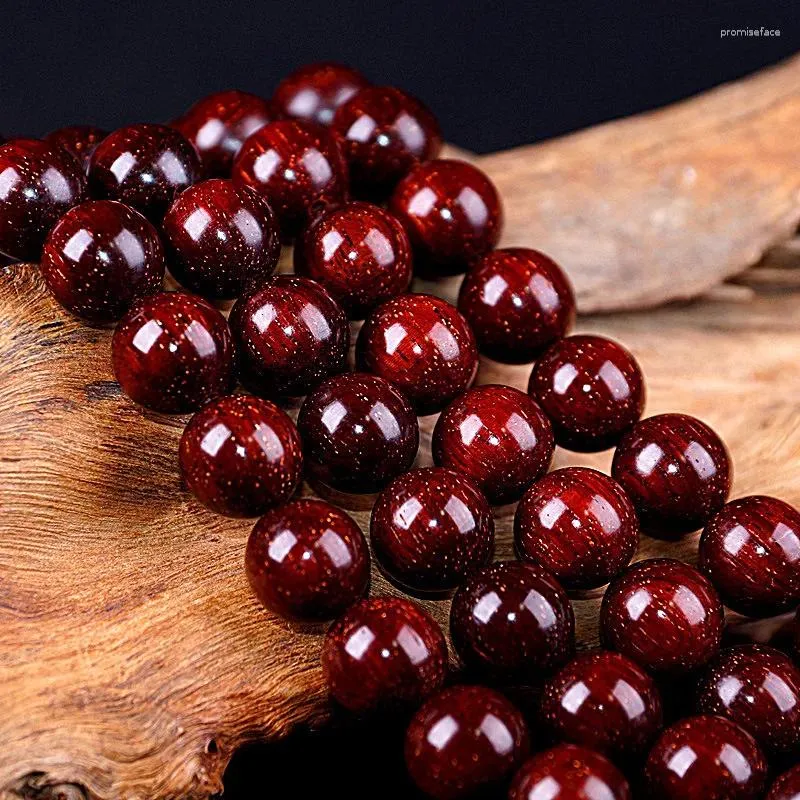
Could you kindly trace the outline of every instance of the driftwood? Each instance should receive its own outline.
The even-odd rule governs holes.
[[[13,266],[0,273],[0,616],[0,798],[202,799],[221,789],[221,774],[234,749],[248,740],[282,738],[297,724],[321,725],[330,715],[318,666],[320,633],[289,628],[261,609],[250,594],[241,563],[250,522],[221,519],[198,506],[179,484],[175,452],[184,420],[142,412],[122,396],[109,369],[109,331],[84,327],[64,314],[45,293],[35,266]],[[799,108],[781,87],[800,67],[794,62],[725,90],[677,108],[542,146],[484,159],[506,196],[510,241],[549,249],[568,266],[586,308],[611,308],[700,292],[751,263],[769,243],[786,237],[796,219],[788,177],[762,162],[762,175],[751,173],[750,135],[778,160],[778,139],[791,143]],[[619,338],[635,352],[648,375],[648,414],[673,409],[701,416],[718,429],[729,445],[736,463],[735,495],[767,491],[799,504],[800,409],[800,293],[745,275],[742,284],[715,290],[715,298],[645,313],[582,318],[579,327]],[[675,163],[686,166],[693,144],[701,148],[706,166],[690,158],[697,175],[718,175],[713,190],[696,195],[693,213],[676,221],[670,257],[652,252],[657,236],[625,228],[625,217],[609,211],[649,207],[656,184],[666,201],[681,183],[660,182],[668,143],[651,132],[669,129],[687,151]],[[619,154],[608,159],[608,216],[580,218],[572,203],[586,211],[599,201],[600,185],[582,200],[575,186],[603,168],[605,156],[624,147],[642,156],[625,164]],[[571,215],[571,229],[598,233],[598,282],[566,226],[545,237],[543,213]],[[581,646],[595,644],[597,597],[575,601]],[[478,379],[524,386],[528,370],[484,362]],[[645,539],[639,557],[665,552],[692,560],[693,541],[669,545]],[[501,509],[498,524],[498,557],[510,556],[511,509]],[[339,498],[366,529],[371,499]],[[558,451],[555,464],[584,463],[607,468],[610,456],[580,457]],[[713,158],[704,131],[720,131],[723,118],[730,134]],[[431,420],[427,419],[419,461],[428,464]],[[607,250],[615,221],[627,246]],[[428,604],[439,619],[446,620],[447,601]],[[376,572],[373,592],[392,591]],[[722,185],[742,194],[727,206]],[[640,134],[652,147],[633,148],[631,140]],[[751,117],[730,116],[749,102]],[[575,185],[562,169],[572,159]],[[753,225],[746,220],[747,191]]]

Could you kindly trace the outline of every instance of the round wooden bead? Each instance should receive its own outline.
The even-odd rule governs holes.
[[[282,410],[270,402],[249,395],[230,395],[214,399],[192,417],[182,435],[179,452],[181,474],[188,488],[200,502],[218,513],[236,517],[255,517],[288,500],[297,488],[302,478],[302,446],[295,425]]]
[[[699,419],[683,414],[663,414],[640,420],[620,441],[613,458],[612,475],[623,487],[636,507],[644,533],[663,538],[675,538],[700,528],[724,505],[730,490],[732,469],[727,449],[715,432]]]
[[[508,561],[495,563],[472,576],[455,593],[451,607],[450,628],[453,645],[465,665],[480,674],[506,681],[530,684],[567,661],[574,651],[574,614],[566,593],[551,575],[536,565]]]
[[[465,276],[459,292],[458,307],[473,329],[481,353],[499,362],[517,364],[532,362],[551,344],[567,334],[573,325],[576,311],[574,293],[566,276],[559,266],[543,253],[528,248],[510,248],[491,251],[483,256]]]
[[[499,788],[517,769],[529,752],[530,739],[526,723],[520,711],[498,692],[481,686],[453,686],[428,699],[414,716],[406,733],[405,758],[409,774],[414,782],[427,796],[441,800],[454,800]]]
[[[45,141],[63,148],[80,163],[84,171],[88,171],[89,162],[92,154],[97,146],[108,134],[105,130],[89,125],[78,125],[60,128],[45,136]]]
[[[471,478],[494,505],[517,501],[531,484],[546,473],[552,459],[554,444],[550,423],[538,405],[524,393],[508,386],[485,385],[470,389],[452,402],[439,417],[433,432],[432,452],[435,463],[463,473]]]
[[[674,559],[658,558],[638,562],[628,568],[610,584],[603,598],[600,615],[600,634],[604,646],[623,653],[649,671],[674,674],[686,673],[709,662],[719,651],[724,619],[722,605],[711,583],[694,567]]]
[[[792,506],[778,499],[765,496],[751,496],[729,502],[709,521],[700,539],[699,550],[699,565],[715,586],[726,606],[746,616],[765,617],[777,615],[800,606],[800,513]]]
[[[369,586],[370,574],[370,556],[366,539],[357,524],[343,511],[319,499],[299,499],[270,510],[255,525],[248,540],[245,560],[248,579],[255,594],[266,608],[287,619],[300,622],[315,622],[335,618],[364,596]]]
[[[425,294],[404,294],[390,300],[380,306],[368,317],[359,334],[356,349],[356,357],[359,368],[390,380],[411,402],[418,414],[425,415],[438,412],[472,385],[478,369],[478,355],[473,335],[467,323],[455,307],[440,298]]]
[[[779,776],[772,785],[769,792],[766,796],[765,800],[798,800],[800,797],[800,763]]]
[[[393,480],[381,493],[372,511],[370,534],[374,553],[380,565],[392,580],[407,589],[417,592],[447,593],[453,590],[473,572],[487,564],[494,554],[494,522],[490,506],[479,490],[464,476],[447,469],[437,467],[413,470]]]
[[[566,449],[584,452],[602,451],[616,445],[624,434],[640,419],[645,403],[644,380],[638,364],[630,352],[614,341],[596,335],[576,335],[556,341],[538,359],[530,377],[528,390],[541,406],[552,422],[556,443]]]
[[[611,478],[593,469],[577,467],[569,467],[551,472],[529,487],[517,507],[514,524],[515,547],[519,558],[537,563],[552,573],[565,588],[574,590],[595,588],[606,583],[630,563],[638,547],[639,529],[635,510],[621,487]]]
[[[359,601],[334,622],[326,634],[322,651],[322,666],[331,695],[341,705],[352,712],[360,712],[413,707],[442,686],[447,671],[447,645],[439,626],[428,613],[412,601],[397,597],[374,597]]]

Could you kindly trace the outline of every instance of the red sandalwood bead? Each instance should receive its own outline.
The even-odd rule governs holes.
[[[474,575],[455,592],[451,608],[450,628],[453,645],[465,665],[478,673],[501,680],[531,684],[569,659],[574,649],[574,613],[566,593],[551,575],[536,565],[508,561],[494,563]]]
[[[327,632],[322,648],[322,666],[330,693],[337,702],[350,711],[359,712],[413,707],[442,686],[447,670],[447,644],[436,621],[421,607],[408,599],[396,597],[375,597],[359,601],[334,622]]]
[[[724,504],[730,491],[732,468],[727,449],[716,433],[699,419],[683,414],[663,414],[640,420],[620,441],[613,458],[612,475],[625,489],[637,509],[643,529],[648,534],[663,538],[675,538],[702,527]]]
[[[419,440],[419,429],[417,419],[406,398],[389,382],[379,377],[361,373],[352,373],[333,377],[320,384],[305,400],[298,416],[298,426],[304,443],[307,466],[312,476],[323,483],[340,490],[353,493],[368,493],[380,490],[393,479],[410,468],[416,456]]]
[[[633,661],[620,653],[602,651],[579,655],[560,670],[544,687],[541,704],[541,718],[557,740],[570,742],[587,747],[614,758],[625,758],[638,755],[648,748],[662,727],[663,719],[661,696],[654,680]]]
[[[655,800],[753,800],[760,797],[765,784],[767,766],[764,757],[754,739],[739,726],[722,717],[703,715],[682,720],[664,731],[649,754],[644,773],[647,795]]]
[[[639,365],[629,351],[614,341],[596,335],[575,335],[553,343],[537,361],[530,377],[528,390],[552,421],[556,443],[569,450],[588,452],[604,450],[617,444],[621,438],[641,417],[645,401],[644,381]]]
[[[603,598],[600,615],[600,633],[604,646],[623,653],[651,672],[675,674],[686,673],[709,662],[719,651],[724,619],[722,606],[718,596],[708,579],[692,566],[673,559],[658,558],[641,561],[631,566],[612,582]]]
[[[319,499],[300,499],[269,511],[255,524],[248,540],[245,561],[248,580],[259,601],[269,610],[292,621],[311,622],[333,619],[364,596],[369,586],[370,572],[369,550],[365,537],[356,523],[343,511]]]
[[[491,689],[479,686],[456,686],[445,690],[427,700],[413,718],[407,730],[405,742],[405,758],[409,774],[414,782],[427,796],[441,800],[456,800],[501,787],[511,776],[528,754],[530,747],[528,728],[521,712],[502,695]]]
[[[533,361],[548,346],[567,334],[574,323],[576,308],[573,290],[562,269],[547,256],[535,250],[523,248],[510,248],[489,252],[467,273],[461,285],[457,306],[473,328],[481,353],[501,363],[523,364]]]
[[[544,476],[526,491],[516,510],[514,526],[515,547],[519,558],[537,563],[549,571],[568,589],[591,589],[605,584],[629,564],[637,549],[639,540],[639,528],[635,510],[621,487],[608,476],[590,468],[572,467],[554,471]]]
[[[234,517],[255,517],[287,501],[300,484],[302,476],[302,446],[295,425],[282,410],[270,402],[249,395],[230,395],[214,399],[192,417],[182,435],[179,452],[181,474],[189,489],[199,501],[215,512]]]
[[[124,392],[136,403],[164,413],[182,413],[196,411],[210,400],[231,390],[235,382],[234,349],[227,323],[219,311],[200,297],[177,292],[164,292],[138,300],[117,325],[112,340],[112,356],[114,373]]]
[[[102,324],[119,320],[137,298],[160,291],[165,273],[165,257],[157,231],[147,219],[136,211],[116,201],[87,201],[71,209],[58,221],[45,242],[40,264],[45,283],[56,300],[70,312],[91,323]]]
[[[772,785],[769,792],[766,796],[765,800],[800,800],[800,763],[798,765],[780,775]]]
[[[792,506],[778,499],[766,496],[750,496],[727,503],[708,523],[700,539],[699,550],[699,565],[714,584],[726,606],[746,616],[763,617],[779,615],[800,605],[800,513]]]
[[[485,498],[469,479],[448,469],[434,467],[410,471],[392,481],[381,493],[373,509],[370,528],[371,540],[376,559],[391,579],[405,588],[418,592],[451,592],[473,572],[489,563],[494,553],[494,522],[490,506]]]
[[[529,486],[546,472],[551,462],[554,446],[551,425],[540,408],[527,394],[508,386],[484,385],[469,390],[452,402],[439,417],[433,432],[432,452],[435,463],[465,474],[473,480],[494,505],[517,501]]]
[[[98,144],[108,135],[107,131],[88,125],[77,125],[60,128],[50,133],[45,137],[45,141],[63,148],[77,160],[85,171],[87,171],[91,156]]]
[[[427,294],[404,294],[390,300],[377,308],[367,319],[357,339],[356,358],[360,369],[380,376],[394,383],[412,403],[418,414],[425,415],[440,411],[473,384],[478,368],[478,355],[473,335],[467,323],[455,307],[444,300]]]
[[[270,397],[304,396],[324,379],[345,370],[350,341],[349,325],[344,311],[319,284],[307,278],[280,275],[272,278],[259,288],[238,300],[232,309],[229,319],[239,358],[242,383],[254,393]]]
[[[414,251],[416,268],[424,274],[437,276],[463,273],[496,245],[502,228],[502,207],[496,188],[487,176],[476,167],[461,161],[444,159],[430,161],[417,165],[400,181],[391,197],[389,208],[407,229]]]

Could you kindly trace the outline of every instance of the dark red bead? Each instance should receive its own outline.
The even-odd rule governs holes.
[[[562,269],[546,255],[535,250],[524,248],[510,248],[489,252],[467,273],[461,285],[457,306],[473,328],[481,353],[499,362],[518,364],[531,362],[548,346],[568,333],[574,323],[576,308],[572,287]]]
[[[536,755],[523,765],[513,780],[508,796],[509,800],[631,800],[632,796],[629,786],[622,773],[604,756],[590,749],[570,744],[562,744]]]
[[[279,120],[259,129],[245,141],[233,165],[232,174],[235,181],[252,188],[265,197],[277,215],[284,241],[291,242],[315,214],[325,208],[346,201],[348,192],[348,180],[346,164],[339,143],[327,129],[314,123],[291,120]]]
[[[584,452],[602,451],[616,445],[640,418],[645,404],[644,380],[639,365],[629,351],[614,341],[596,335],[576,335],[559,340],[550,346],[536,363],[530,377],[528,391],[539,403],[552,422],[556,443],[566,449]]]
[[[227,323],[219,311],[200,297],[178,292],[164,292],[138,300],[116,326],[112,341],[113,371],[123,390],[134,402],[163,413],[185,413],[197,410],[210,400],[231,390],[235,382],[234,349]]]
[[[200,173],[199,159],[193,146],[175,129],[159,124],[138,124],[118,129],[110,134],[98,144],[91,157],[89,168],[89,187],[95,197],[118,200],[137,209],[152,221],[158,224],[177,195],[198,180]]]
[[[442,140],[439,124],[430,110],[416,98],[397,88],[382,86],[370,86],[363,88],[337,109],[331,128],[340,137],[348,164],[353,193],[359,197],[384,199],[389,196],[400,179],[404,177],[415,164],[435,158],[441,150]]]
[[[569,659],[574,649],[574,614],[566,593],[551,575],[536,565],[507,561],[493,564],[474,575],[455,592],[451,608],[450,623],[451,639],[458,654],[467,667],[483,675],[507,681],[531,684]]]
[[[333,119],[336,109],[363,87],[368,85],[367,79],[355,69],[341,64],[330,62],[321,62],[304,66],[289,75],[280,82],[272,99],[273,105],[278,113],[287,117],[330,125]]]
[[[541,705],[541,719],[556,739],[582,745],[614,758],[624,758],[638,755],[648,748],[662,727],[663,719],[661,696],[654,680],[633,661],[620,653],[601,651],[581,654],[566,665],[545,685]]]
[[[732,468],[727,449],[716,433],[699,419],[683,414],[663,414],[640,420],[620,441],[613,458],[612,475],[624,488],[636,507],[644,533],[661,538],[676,538],[701,527],[724,505],[730,490]]]
[[[620,486],[608,476],[589,468],[571,467],[554,471],[544,476],[528,489],[517,507],[514,525],[515,546],[519,558],[536,563],[548,570],[568,589],[588,589],[602,586],[629,564],[637,549],[639,541],[639,528],[635,510]]]
[[[344,311],[319,284],[307,278],[279,275],[270,279],[259,288],[237,301],[228,319],[237,347],[242,383],[254,393],[270,397],[303,396],[326,378],[345,370],[350,341],[349,325]]]
[[[73,314],[92,323],[101,324],[119,320],[137,298],[161,291],[165,270],[164,253],[157,231],[148,220],[136,211],[116,201],[87,201],[71,209],[58,221],[45,242],[40,264],[42,275],[48,288],[57,301]]]
[[[765,800],[800,800],[800,764],[778,776],[766,796]]]
[[[600,615],[600,633],[604,646],[623,653],[650,671],[675,674],[688,672],[709,662],[719,650],[723,626],[723,609],[717,594],[708,579],[692,566],[673,559],[659,558],[641,561],[631,566],[611,583],[603,598]]]
[[[396,597],[375,597],[360,601],[347,610],[327,631],[322,650],[322,666],[331,695],[341,705],[353,712],[365,712],[383,709],[412,708],[443,685],[447,669],[447,644],[438,623],[421,607],[408,599]]]
[[[766,752],[774,754],[800,752],[800,671],[784,653],[771,647],[756,645],[742,645],[723,650],[711,665],[700,683],[698,694],[698,711],[727,717],[749,732]]]
[[[78,162],[61,148],[52,144],[32,139],[14,139],[0,146],[0,253],[16,260],[38,261],[46,237],[58,219],[72,207],[82,202],[86,196],[86,179]]]
[[[276,269],[280,253],[280,241],[277,221],[268,203],[253,190],[224,179],[212,179],[194,185],[179,195],[164,217],[162,228],[171,273],[177,281],[189,290],[211,299],[228,299],[240,296],[248,289],[260,286]]]
[[[660,736],[649,755],[645,769],[646,795],[655,800],[754,800],[761,797],[765,784],[767,764],[754,739],[737,725],[722,717],[703,715],[682,720],[669,728]]]
[[[523,716],[517,708],[498,692],[482,686],[453,686],[428,699],[414,716],[407,730],[405,742],[405,758],[408,771],[413,781],[427,796],[441,800],[455,800],[499,788],[508,780],[530,751],[530,736]]]
[[[508,386],[484,385],[469,390],[452,402],[439,417],[433,433],[432,450],[435,463],[465,474],[472,478],[493,505],[517,501],[529,486],[546,472],[551,462],[554,446],[551,426],[540,407],[524,393]]]
[[[365,595],[369,585],[370,573],[369,547],[358,525],[343,511],[319,499],[300,499],[271,510],[257,522],[248,539],[245,561],[249,582],[260,602],[271,611],[292,621],[311,622],[334,619]]]
[[[302,446],[294,422],[279,408],[270,402],[248,395],[229,395],[214,399],[192,417],[182,435],[179,452],[181,474],[188,488],[201,503],[218,513],[234,517],[255,517],[289,500],[302,480]]]
[[[425,294],[404,294],[390,300],[377,308],[367,319],[360,332],[357,342],[356,357],[359,368],[392,381],[410,401],[420,415],[438,412],[473,384],[478,369],[478,355],[473,335],[467,323],[455,307],[440,298]]]
[[[494,522],[491,509],[485,498],[469,479],[448,469],[434,467],[409,471],[395,479],[383,490],[372,511],[370,536],[376,559],[392,580],[405,588],[418,592],[446,593],[452,591],[473,572],[489,564],[494,552]]]
[[[379,377],[361,373],[350,373],[329,378],[305,398],[298,417],[298,426],[304,443],[307,466],[311,475],[323,483],[340,490],[355,493],[368,493],[380,490],[394,478],[408,470],[414,461],[419,444],[419,429],[417,419],[407,400],[391,383]]]
[[[268,101],[256,95],[237,90],[215,92],[199,100],[180,117],[171,124],[195,147],[200,159],[202,176],[207,177],[229,177],[233,162],[245,140],[254,132],[275,118]]]
[[[414,252],[416,270],[430,276],[449,275],[463,273],[496,245],[502,228],[502,208],[498,193],[492,182],[481,170],[465,162],[454,160],[433,160],[415,166],[398,184],[390,200],[389,209],[396,215],[408,232]]]
[[[792,506],[778,499],[765,496],[750,496],[730,502],[711,518],[699,541],[699,565],[718,590],[725,605],[746,616],[761,617],[775,616],[800,606],[800,513]]]
[[[408,289],[412,278],[411,248],[407,235],[398,220],[378,206],[361,202],[354,202],[322,212],[306,230],[293,248],[295,273],[318,280],[345,309],[352,319],[362,319],[376,306]]]
[[[45,141],[58,146],[70,153],[81,165],[83,169],[87,171],[91,156],[99,143],[108,135],[107,131],[88,125],[78,125],[60,128],[52,132],[45,137]]]

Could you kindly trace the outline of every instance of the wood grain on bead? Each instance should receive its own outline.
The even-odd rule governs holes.
[[[99,143],[107,136],[108,132],[95,126],[87,125],[75,125],[57,129],[46,135],[44,140],[62,148],[79,161],[84,171],[88,171],[89,162],[92,154]]]

